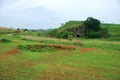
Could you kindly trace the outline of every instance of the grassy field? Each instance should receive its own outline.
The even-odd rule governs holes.
[[[72,41],[67,41],[69,40],[51,38],[39,37],[32,36],[14,35],[0,35],[0,39],[4,38],[10,40],[10,42],[4,42],[0,41],[0,80],[120,80],[120,41],[110,41],[103,39],[75,39]],[[38,47],[35,49],[28,49],[32,47],[24,49],[25,47],[21,49],[18,48],[18,45],[22,45],[26,46],[27,45],[31,46],[38,45],[57,45],[57,48],[53,51],[51,51],[48,46],[44,50],[39,51],[40,48]],[[64,45],[67,49],[61,49]],[[76,49],[71,49],[71,46],[75,48]],[[34,50],[38,49],[38,51]]]
[[[102,24],[101,26],[104,28],[108,28],[110,34],[113,36],[119,35],[120,37],[120,24]]]

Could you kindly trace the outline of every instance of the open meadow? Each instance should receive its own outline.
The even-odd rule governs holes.
[[[0,37],[1,41],[0,42],[0,80],[120,80],[120,41],[118,40],[113,41],[104,39],[93,39],[75,38],[75,39],[71,41],[64,39],[51,38],[32,36],[25,35],[7,34],[1,34]]]
[[[0,0],[0,80],[120,80],[120,0]]]

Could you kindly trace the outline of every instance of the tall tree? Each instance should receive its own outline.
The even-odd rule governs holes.
[[[85,36],[92,38],[96,37],[94,38],[99,37],[101,36],[101,33],[100,32],[102,28],[100,26],[101,22],[97,19],[90,17],[89,17],[84,21],[83,25],[84,23],[84,32]]]
[[[85,29],[88,30],[98,31],[102,28],[100,26],[101,22],[97,19],[90,17],[88,17],[84,22]]]

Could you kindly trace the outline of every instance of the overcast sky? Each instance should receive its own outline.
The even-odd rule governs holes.
[[[21,28],[38,29],[42,29],[55,28],[59,27],[61,23],[64,23],[70,20],[84,20],[88,17],[93,17],[98,19],[106,23],[120,23],[120,0],[0,0],[0,26],[6,27]]]

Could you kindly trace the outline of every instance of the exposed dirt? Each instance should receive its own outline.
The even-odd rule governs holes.
[[[15,56],[17,53],[20,53],[20,51],[16,49],[12,49],[5,52],[2,52],[0,56],[0,59],[5,59],[9,57],[9,55]]]
[[[21,66],[21,67],[25,68],[29,67],[28,68],[33,66],[33,62],[24,62]]]
[[[56,48],[57,49],[64,49],[71,50],[75,50],[75,47],[73,46],[67,46],[55,45],[50,45]]]
[[[0,59],[4,59],[8,57],[7,55],[0,55]]]
[[[45,50],[49,51],[60,50],[75,50],[75,47],[73,46],[69,46],[55,45],[18,45],[18,49],[25,50],[33,51],[34,49],[34,52],[43,52]],[[44,49],[44,50],[43,51],[43,49]]]
[[[78,80],[81,78],[83,80],[88,80],[88,77],[87,76],[77,72],[73,72],[59,71],[43,71],[41,77],[38,79],[36,80],[67,80],[71,79]]]
[[[80,51],[83,52],[87,52],[97,50],[96,48],[81,48]]]
[[[20,51],[16,49],[11,49],[13,50],[10,50],[6,52],[3,53],[5,54],[16,55],[16,54],[20,52]]]

